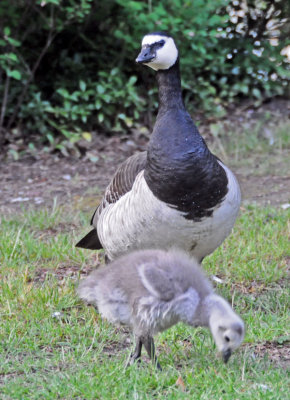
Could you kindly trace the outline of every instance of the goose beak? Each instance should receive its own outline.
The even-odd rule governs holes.
[[[149,48],[151,47],[144,47],[141,51],[137,57],[135,61],[140,64],[148,63],[154,59],[156,55],[155,56],[155,52],[151,52],[153,51]]]
[[[228,350],[224,350],[222,353],[222,355],[224,363],[227,363],[231,355],[232,354],[231,349],[226,349]]]

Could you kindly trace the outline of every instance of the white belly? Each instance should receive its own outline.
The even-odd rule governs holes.
[[[221,164],[225,168],[228,179],[228,192],[223,202],[215,208],[212,215],[196,222],[184,218],[183,213],[167,205],[156,198],[150,190],[145,180],[143,171],[137,176],[131,191],[127,193],[117,202],[106,207],[99,217],[97,226],[98,236],[110,259],[114,259],[118,256],[132,250],[157,248],[166,249],[173,247],[182,249],[194,256],[199,260],[214,251],[230,233],[236,219],[239,209],[241,198],[239,186],[235,177],[228,168]]]

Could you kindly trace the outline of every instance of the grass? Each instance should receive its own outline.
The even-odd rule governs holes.
[[[228,364],[224,365],[216,354],[211,336],[207,329],[193,329],[180,324],[158,336],[156,341],[163,372],[156,371],[145,357],[142,366],[135,365],[127,369],[123,368],[132,345],[128,332],[116,328],[103,321],[93,309],[83,305],[75,295],[75,287],[80,276],[96,264],[97,253],[77,249],[73,246],[82,233],[79,227],[83,225],[85,234],[87,216],[72,217],[68,210],[55,206],[51,210],[23,212],[8,219],[2,218],[0,251],[1,263],[0,302],[1,306],[0,335],[0,387],[1,399],[228,399],[286,399],[289,392],[284,356],[286,354],[289,328],[287,313],[289,294],[286,283],[287,265],[289,261],[289,243],[287,237],[287,223],[288,211],[271,208],[248,207],[242,210],[233,233],[216,252],[205,260],[204,266],[209,275],[215,274],[224,281],[217,286],[217,291],[226,297],[246,322],[247,332],[244,344],[232,357]],[[183,383],[175,384],[180,376]]]
[[[252,175],[260,176],[267,175],[274,175],[281,176],[288,175],[290,167],[289,151],[290,147],[290,122],[283,120],[276,124],[271,121],[271,114],[265,113],[264,117],[253,123],[248,122],[248,129],[245,122],[241,123],[240,126],[233,125],[228,122],[221,122],[210,125],[212,134],[214,139],[210,146],[211,150],[221,158],[226,164],[230,163],[231,167],[242,169]]]

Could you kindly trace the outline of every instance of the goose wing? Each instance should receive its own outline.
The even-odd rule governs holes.
[[[145,168],[147,157],[147,152],[145,151],[136,154],[130,157],[121,164],[105,191],[104,195],[100,204],[95,211],[90,222],[95,228],[91,230],[88,234],[77,243],[76,247],[84,248],[94,250],[102,249],[103,247],[99,239],[97,231],[97,224],[99,216],[108,205],[115,203],[125,194],[131,190],[137,175]]]
[[[160,268],[155,265],[150,264],[146,263],[140,266],[139,271],[143,286],[150,292],[150,294],[164,301],[169,301],[173,299],[175,295],[175,290],[173,279],[169,275],[167,270],[167,272]]]

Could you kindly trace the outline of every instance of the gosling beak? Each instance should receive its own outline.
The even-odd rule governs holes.
[[[222,351],[222,355],[224,363],[227,363],[231,355],[232,354],[231,349],[227,349],[227,350]]]
[[[144,47],[139,54],[135,61],[140,64],[147,63],[148,63],[154,59],[155,57],[155,52],[152,51],[150,47]]]

